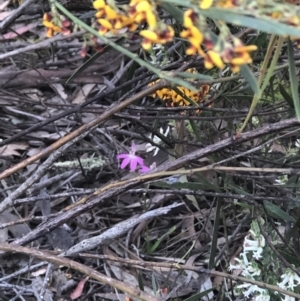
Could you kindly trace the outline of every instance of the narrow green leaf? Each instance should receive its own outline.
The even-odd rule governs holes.
[[[97,52],[78,68],[75,71],[69,78],[66,82],[66,84],[69,84],[77,77],[86,69],[94,63],[102,54],[103,53]]]
[[[170,228],[167,233],[166,233],[155,242],[149,250],[148,253],[149,255],[153,254],[160,244],[164,238],[168,235],[172,233],[176,230],[176,226],[174,226]]]
[[[255,76],[249,67],[250,66],[244,65],[242,66],[241,67],[240,72],[252,89],[254,93],[259,93],[259,86],[257,80]]]
[[[200,211],[200,209],[197,201],[194,195],[186,195],[187,199],[189,199],[198,211]],[[183,175],[179,177],[178,181],[181,183],[188,183],[188,180],[186,175]]]
[[[177,78],[172,75],[171,76],[169,72],[159,72],[158,75],[161,79],[164,79],[170,82],[175,85],[184,87],[192,91],[197,91],[197,88],[190,83],[179,78]]]
[[[225,97],[229,99],[240,100],[251,100],[253,99],[253,95],[240,95],[228,94],[224,94]],[[263,102],[267,103],[271,101],[269,99],[261,98],[260,100]]]
[[[297,258],[294,256],[282,250],[278,250],[279,253],[291,264],[296,265],[294,266],[298,266],[300,265],[300,261],[299,258]]]
[[[193,132],[195,136],[198,141],[201,141],[201,137],[198,129],[194,120],[189,120],[189,122],[193,131]]]
[[[220,191],[217,186],[212,184],[208,181],[203,183],[190,183],[192,182],[184,183],[174,183],[170,184],[164,181],[158,181],[151,183],[151,185],[158,187],[174,189],[190,189],[196,191],[207,190],[211,189],[215,191],[220,192]],[[205,179],[203,176],[203,181],[205,181]]]
[[[133,79],[135,72],[138,68],[139,66],[137,62],[133,61],[132,64],[129,69],[127,73],[126,72],[126,77],[124,81],[125,82],[127,82],[131,80],[132,79]],[[127,85],[122,91],[121,95],[123,95],[127,93],[132,87],[129,85]]]
[[[204,291],[196,294],[183,300],[184,301],[194,301],[201,300],[203,296],[207,295],[209,293],[214,290],[214,288],[210,288],[210,289]]]
[[[139,271],[138,276],[138,284],[141,291],[144,291],[143,279],[141,274]]]
[[[244,190],[240,187],[233,184],[229,184],[227,187],[228,189],[232,189],[235,193],[248,196],[251,196],[252,194]]]
[[[232,9],[211,8],[207,10],[201,10],[196,7],[194,8],[203,15],[210,18],[215,19],[221,20],[225,22],[249,28],[255,29],[259,31],[263,30],[265,32],[281,36],[288,36],[286,35],[294,36],[300,39],[300,29],[296,27],[280,23],[276,20],[270,19],[272,18],[266,19],[261,19],[243,15],[241,11]],[[243,12],[246,14],[247,12]]]
[[[209,81],[213,80],[213,77],[207,75],[195,73],[185,72],[179,72],[175,74],[177,75],[184,78],[188,78],[197,79],[203,81]]]
[[[183,11],[177,7],[175,6],[171,3],[166,3],[164,2],[159,5],[166,11],[180,24],[184,23],[183,22]]]
[[[156,280],[154,272],[152,274],[152,287],[154,294],[155,296],[157,292],[157,287]]]
[[[101,56],[105,53],[112,49],[112,47],[108,45],[103,48],[103,51],[95,53],[92,57],[91,57],[81,66],[74,72],[66,82],[66,84],[68,84],[70,83],[86,69],[90,66]],[[123,36],[115,41],[116,44],[120,44],[121,42],[125,40],[125,39]]]
[[[214,184],[214,181],[208,180],[208,178],[201,173],[196,173],[195,175],[197,179],[199,182],[198,186],[198,190],[200,190],[203,185],[205,191],[206,190],[212,190],[218,192],[223,192],[218,184]],[[211,156],[209,157],[212,162],[216,162],[215,161]],[[193,184],[195,183],[190,183]]]
[[[191,245],[189,249],[187,251],[183,256],[182,258],[181,256],[181,260],[183,260],[188,257],[193,249],[194,249],[196,241],[194,240]]]
[[[214,223],[213,235],[211,244],[209,260],[208,267],[210,269],[214,268],[216,263],[215,262],[216,255],[217,245],[219,230],[219,222],[221,218],[220,216],[222,204],[223,203],[220,197],[217,200],[217,204],[215,216]]]
[[[272,76],[278,60],[279,55],[280,55],[283,44],[284,38],[282,37],[277,38],[276,36],[271,36],[266,56],[265,57],[261,71],[258,81],[259,88],[259,92],[255,93],[249,110],[247,115],[241,127],[238,132],[240,133],[243,131],[252,115],[261,97],[263,92],[269,83]],[[271,58],[272,57],[271,63],[268,69],[267,68],[267,64]],[[273,55],[273,50],[275,47],[275,52]]]
[[[83,22],[71,13],[62,5],[55,0],[55,7],[58,9],[71,20],[81,28],[86,30],[90,33],[97,37],[110,46],[116,50],[122,53],[136,62],[141,66],[146,68],[151,71],[162,79],[164,79],[176,85],[185,87],[193,91],[198,90],[194,86],[187,82],[183,80],[174,77],[172,72],[168,72],[159,70],[154,66],[144,60],[135,54],[114,42],[110,39],[105,36],[101,35],[98,31],[87,24]]]
[[[264,201],[263,203],[269,215],[275,218],[283,220],[283,221],[296,222],[296,220],[284,211],[274,204],[268,201]]]
[[[298,231],[300,224],[300,217],[299,217],[296,222],[293,226],[292,229],[291,229],[286,237],[286,240],[289,244],[289,242],[291,239],[291,238],[295,237],[295,236],[299,230]]]
[[[258,30],[259,31],[263,31],[267,33],[282,36],[294,36],[300,39],[300,29],[294,26],[290,26],[279,22],[275,20],[270,17],[262,16],[249,16],[251,12],[237,8],[229,8],[231,9],[211,7],[210,9],[202,10],[196,5],[192,4],[191,1],[173,0],[163,0],[163,4],[160,5],[167,10],[164,5],[174,5],[174,4],[187,7],[192,8],[198,13],[209,18],[223,21],[227,23],[233,24]],[[178,17],[178,21],[181,23],[179,15],[181,15],[177,9]]]
[[[293,99],[286,91],[282,84],[279,83],[279,91],[283,97],[287,102],[290,107],[293,108],[294,108],[294,104]]]
[[[259,50],[260,49],[267,48],[268,44],[268,34],[264,32],[260,32],[257,36],[255,35],[254,35],[247,41],[247,45],[253,45],[253,44],[257,46]]]
[[[293,46],[291,41],[289,38],[288,45],[288,53],[289,71],[290,79],[292,95],[295,109],[297,118],[300,122],[300,109],[299,96],[298,87],[299,85],[296,73],[295,63]]]
[[[179,95],[189,102],[191,105],[198,106],[198,104],[192,99],[185,94],[176,87],[172,87],[173,90]]]

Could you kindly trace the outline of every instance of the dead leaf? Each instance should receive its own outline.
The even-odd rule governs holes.
[[[190,215],[183,219],[183,228],[184,226],[187,230],[191,239],[194,240],[195,240],[195,246],[197,249],[202,247],[202,245],[200,241],[198,240],[197,235],[195,228],[194,220],[194,216],[192,216]]]
[[[38,270],[31,273],[32,276],[37,277],[45,274],[47,270],[45,266],[44,268],[38,269]]]
[[[37,131],[31,134],[32,137],[41,138],[45,138],[51,140],[57,140],[61,138],[67,134],[68,134],[68,132],[63,130],[56,133],[49,134],[48,132],[44,131]]]
[[[0,1],[0,11],[4,10],[9,4],[10,2],[10,0],[6,0],[8,1]]]
[[[26,150],[28,148],[28,144],[26,143],[12,143],[14,144],[9,144],[2,147],[0,147],[0,155],[5,156],[13,156],[11,155],[17,156],[21,156],[21,154],[16,150]]]
[[[56,91],[57,95],[59,95],[63,100],[67,100],[68,96],[66,92],[65,93],[65,89],[64,86],[58,83],[57,84],[53,83],[54,84],[51,84],[52,89],[55,91]]]
[[[86,282],[89,278],[88,276],[86,277],[80,281],[75,289],[71,294],[70,296],[72,300],[79,298],[82,294],[84,287],[84,286]]]
[[[286,2],[294,5],[298,5],[300,1],[298,0],[286,0]]]
[[[13,32],[9,32],[1,36],[5,39],[13,39],[32,29],[37,26],[37,23],[31,23],[25,26],[21,26],[15,29],[14,30]]]
[[[86,84],[80,89],[75,97],[72,102],[74,104],[79,104],[83,103],[86,99],[87,97],[95,86],[95,84]]]
[[[19,238],[29,233],[31,231],[30,230],[29,226],[25,223],[23,224],[17,224],[7,227],[8,231],[10,231],[13,237],[15,238]],[[10,213],[7,209],[0,214],[0,224],[5,223],[12,223],[17,221],[21,218],[16,215],[12,213]]]
[[[9,11],[5,12],[1,12],[0,15],[0,21],[2,21],[12,13]]]

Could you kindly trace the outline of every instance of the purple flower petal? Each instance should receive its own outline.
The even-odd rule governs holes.
[[[137,167],[137,163],[138,163],[136,159],[137,158],[132,158],[131,162],[130,163],[130,170],[131,172],[135,171],[136,167]]]
[[[135,144],[133,142],[131,150],[133,150],[128,154],[123,153],[118,155],[117,154],[117,159],[123,159],[122,164],[121,162],[120,168],[123,169],[129,164],[130,164],[130,170],[131,172],[135,171],[138,165],[140,165],[143,169],[144,163],[144,162],[142,158],[138,156],[134,155],[135,148]]]
[[[135,158],[136,162],[142,166],[144,166],[144,162],[142,158],[138,156],[135,156]]]
[[[126,154],[125,153],[117,155],[117,159],[121,159],[125,158],[129,156],[129,154]]]
[[[144,165],[143,165],[139,171],[139,172],[144,173],[148,172],[149,170],[150,172],[150,168]]]
[[[122,162],[120,167],[122,168],[120,169],[123,169],[128,165],[131,160],[131,159],[128,155]]]
[[[136,150],[136,144],[135,146],[134,142],[132,142],[131,149],[132,153],[135,154]]]

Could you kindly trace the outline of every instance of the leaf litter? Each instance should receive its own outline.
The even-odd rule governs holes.
[[[21,239],[31,241],[32,257],[1,253],[0,295],[5,300],[12,300],[19,294],[26,300],[31,300],[42,293],[45,300],[71,299],[90,300],[98,297],[107,300],[127,300],[126,287],[134,288],[162,300],[183,300],[214,287],[216,291],[207,293],[206,300],[211,300],[224,290],[224,279],[211,277],[207,271],[213,243],[218,248],[214,257],[221,256],[212,268],[226,272],[230,261],[240,246],[250,227],[250,220],[242,221],[257,196],[259,202],[273,196],[272,203],[284,202],[288,188],[274,185],[277,175],[237,171],[233,168],[242,166],[271,167],[292,166],[300,160],[294,145],[298,131],[293,127],[277,131],[277,135],[285,135],[252,153],[250,149],[274,138],[276,134],[267,132],[254,140],[238,144],[233,141],[229,146],[208,152],[204,157],[189,157],[196,150],[208,148],[232,136],[246,115],[249,104],[246,98],[241,101],[239,97],[252,93],[249,87],[235,79],[227,79],[231,86],[221,82],[213,93],[214,107],[203,107],[199,114],[189,106],[183,108],[165,107],[163,101],[147,96],[106,119],[84,137],[62,152],[50,166],[46,166],[38,179],[23,190],[10,204],[9,208],[0,214],[1,242],[13,244]],[[69,84],[64,84],[85,62],[80,56],[81,39],[77,38],[56,42],[54,54],[50,44],[41,51],[21,52],[25,45],[8,30],[3,37],[14,41],[2,41],[1,53],[19,49],[19,55],[1,61],[0,75],[1,97],[0,120],[1,126],[0,169],[2,173],[16,164],[25,164],[22,168],[1,180],[2,199],[9,197],[20,185],[37,174],[37,170],[55,150],[29,165],[25,162],[50,147],[54,143],[60,143],[69,133],[76,133],[77,129],[104,114],[113,104],[135,95],[147,87],[153,80],[144,68],[135,66],[130,73],[124,66],[133,66],[129,59],[111,50],[75,77]],[[136,179],[141,175],[120,166],[116,155],[128,154],[132,143],[136,144],[138,154],[150,168],[167,170],[170,162],[186,158],[182,168],[198,168],[230,158],[231,171],[207,171],[191,173],[181,177],[163,177],[145,182],[139,179],[134,186],[116,191],[114,185]],[[288,104],[279,97],[267,107],[261,103],[253,114],[260,122],[250,122],[249,131],[278,122],[284,112],[289,112]],[[55,256],[65,253],[86,266],[86,270],[78,270],[44,262],[35,256],[39,249]],[[124,285],[108,285],[95,280],[87,272],[90,268],[112,279],[118,280]],[[181,58],[175,50],[170,55],[172,62],[165,66],[165,70],[182,68]],[[33,25],[18,25],[15,35],[34,34]],[[43,224],[51,225],[52,221],[57,221],[57,227],[44,236]],[[40,200],[49,202],[49,212],[45,213],[39,204]],[[216,199],[222,200],[222,210],[219,216],[216,210]],[[288,190],[289,199],[297,201],[297,191]],[[196,60],[191,66],[203,71],[202,63]],[[90,207],[77,202],[85,198],[88,203],[98,199]],[[282,209],[290,212],[294,207],[286,201]],[[298,188],[298,178],[290,176],[290,183]],[[136,223],[139,217],[146,213],[150,216]],[[73,215],[70,205],[82,212]],[[191,121],[195,121],[198,134],[192,129]],[[19,134],[18,139],[8,143],[4,142]],[[72,170],[59,180],[55,177]],[[217,219],[220,228],[213,232]],[[131,46],[134,52],[139,53],[139,48]],[[48,180],[39,182],[45,174]],[[52,122],[41,125],[46,119]],[[232,235],[239,225],[239,232]],[[38,190],[31,186],[39,184]],[[110,196],[104,195],[108,191],[112,192]],[[37,233],[29,238],[30,232]],[[159,135],[168,132],[164,138]],[[85,106],[90,99],[95,100]]]

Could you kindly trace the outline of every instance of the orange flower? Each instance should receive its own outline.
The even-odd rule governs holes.
[[[106,4],[104,0],[97,0],[93,2],[93,7],[97,10],[104,9],[106,5]]]
[[[144,38],[142,42],[142,46],[145,50],[149,50],[152,48],[152,44],[164,44],[173,40],[174,35],[174,31],[172,27],[171,26],[167,26],[164,28],[154,30],[156,31],[148,30],[144,30],[140,31],[140,35]]]
[[[119,17],[118,16],[118,15],[116,11],[108,5],[106,5],[104,9],[106,14],[106,18],[109,20],[113,20]]]
[[[122,29],[122,28],[126,27],[131,31],[133,31],[137,29],[138,25],[134,20],[126,16],[120,15],[114,20],[114,28],[118,29]]]
[[[159,90],[158,90],[151,96],[154,98],[158,97],[159,98],[164,101],[165,101],[166,106],[170,107],[174,107],[183,106],[181,107],[189,106],[192,104],[186,99],[179,94],[178,94],[173,90],[168,88],[164,88]],[[203,102],[207,99],[209,95],[208,95],[210,88],[208,85],[204,84],[197,90],[199,91],[192,91],[184,87],[177,87],[179,91],[180,91],[182,95],[185,95],[195,102],[195,103],[199,104]],[[187,70],[186,71],[186,72],[193,73],[197,73],[196,69],[195,68],[191,68]],[[159,81],[158,79],[158,81],[150,83],[149,86],[152,86]],[[194,112],[199,113],[200,111],[201,110],[197,110]],[[183,114],[183,112],[180,113]]]
[[[188,55],[192,55],[197,53],[203,56],[204,57],[205,55],[201,47],[201,44],[203,40],[203,36],[201,32],[199,31],[197,27],[193,26],[192,27],[186,30],[181,32],[180,35],[183,38],[185,38],[190,42],[191,46],[186,50],[186,54]]]
[[[156,9],[148,0],[132,0],[129,5],[128,11],[128,15],[129,17],[134,19],[136,23],[141,23],[145,21],[146,21],[151,30],[152,29],[155,28],[157,24]]]
[[[193,26],[194,26],[194,25],[198,18],[198,14],[191,9],[188,9],[188,10],[184,12],[183,22],[183,26],[187,28],[189,28]]]
[[[228,47],[224,50],[222,54],[222,58],[224,62],[229,64],[231,69],[233,73],[236,73],[240,71],[240,66],[252,63],[252,59],[249,53],[251,51],[255,51],[258,47],[255,45],[244,46],[240,40],[236,39],[234,41],[235,47]]]
[[[210,69],[216,66],[220,69],[222,70],[224,68],[224,64],[222,59],[220,55],[216,51],[210,50],[207,53],[206,57],[205,55],[204,64],[206,69]]]
[[[123,12],[119,11],[116,9],[108,5],[102,0],[96,0],[94,3],[94,7],[100,10],[95,14],[95,15],[98,22],[101,26],[100,25],[99,33],[103,35],[107,33],[108,32],[112,32],[113,34],[117,34],[120,29],[127,27],[130,31],[135,31],[138,26],[133,18],[128,17],[123,14]]]
[[[235,38],[234,39],[233,41],[234,47],[230,47],[230,46],[225,49],[222,54],[222,58],[225,63],[229,63],[232,71],[236,73],[240,71],[240,66],[243,65],[252,63],[252,59],[249,53],[249,52],[257,50],[257,46],[255,45],[251,45],[245,46],[239,39]]]
[[[239,6],[240,0],[219,0],[218,2],[217,0],[216,6],[219,7],[227,8],[231,8]]]
[[[205,57],[205,55],[201,47],[201,45],[203,41],[203,35],[199,28],[194,24],[198,21],[198,16],[191,8],[184,13],[183,22],[183,24],[187,29],[181,32],[180,35],[181,37],[186,39],[190,42],[191,46],[186,50],[186,54],[189,55],[193,55],[197,53]]]
[[[213,2],[213,0],[201,0],[200,3],[199,8],[204,10],[210,8],[212,6]]]
[[[97,20],[100,25],[101,25],[99,31],[100,34],[103,35],[104,35],[109,31],[113,29],[113,25],[106,19],[99,19]]]
[[[249,45],[245,46],[243,45],[238,45],[240,46],[236,46],[234,49],[235,52],[238,53],[243,53],[248,52],[255,51],[257,50],[257,46],[255,45]]]
[[[50,13],[45,13],[43,17],[43,24],[47,29],[47,37],[51,37],[55,34],[58,33],[62,33],[65,35],[67,35],[71,33],[71,30],[68,28],[71,26],[71,22],[63,16],[58,16],[54,18],[52,14]]]

